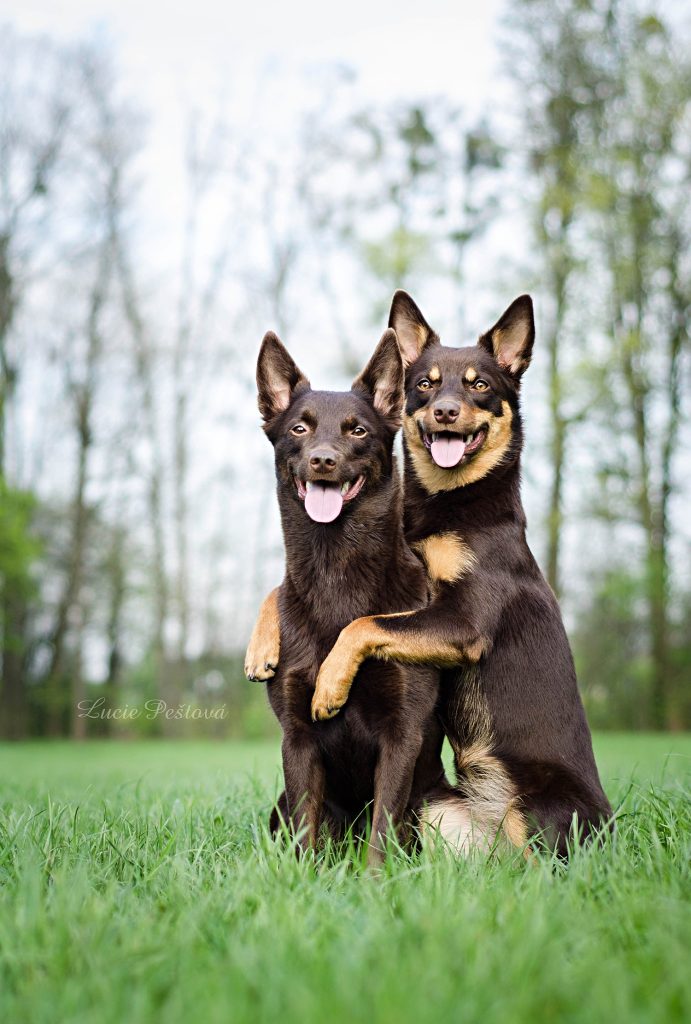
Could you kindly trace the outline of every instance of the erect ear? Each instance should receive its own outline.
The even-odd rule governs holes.
[[[404,364],[406,368],[416,361],[428,345],[439,344],[439,338],[427,323],[420,310],[410,296],[405,291],[399,290],[394,293],[388,324],[396,333]]]
[[[265,333],[259,352],[256,375],[258,392],[258,406],[264,421],[269,421],[287,408],[296,392],[310,387],[309,381],[299,369],[279,339],[272,331]]]
[[[487,350],[496,360],[502,368],[518,381],[530,363],[535,334],[532,299],[528,295],[522,295],[515,300],[491,329],[480,337],[478,344]]]
[[[400,426],[404,392],[404,368],[396,334],[392,329],[386,329],[368,364],[352,384],[352,390],[362,393],[372,401],[374,406],[394,428]]]

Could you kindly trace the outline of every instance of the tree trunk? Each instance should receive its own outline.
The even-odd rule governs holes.
[[[558,598],[561,590],[560,568],[563,516],[562,506],[565,457],[568,423],[563,413],[563,392],[559,350],[566,308],[568,280],[571,272],[572,262],[568,246],[568,234],[571,222],[570,216],[563,214],[556,237],[551,237],[543,224],[542,236],[548,259],[551,263],[552,295],[554,303],[554,319],[548,339],[548,400],[550,427],[549,455],[551,479],[549,489],[549,502],[547,514],[547,537],[546,570],[547,581]]]
[[[106,296],[110,271],[110,248],[104,244],[100,257],[96,281],[92,292],[87,327],[88,344],[84,380],[74,388],[76,408],[77,441],[78,445],[77,470],[71,515],[70,544],[66,576],[51,637],[52,654],[47,674],[48,718],[48,735],[56,736],[62,733],[66,698],[71,689],[66,683],[66,642],[70,625],[70,616],[78,600],[81,586],[89,514],[86,502],[86,491],[89,457],[93,439],[91,421],[94,397],[96,367],[101,353],[100,315]],[[74,710],[70,718],[73,724],[77,721]]]
[[[162,493],[163,467],[161,461],[153,383],[153,360],[143,320],[140,311],[133,277],[123,246],[116,217],[113,212],[111,230],[116,263],[122,291],[124,309],[133,339],[135,369],[140,390],[145,433],[151,445],[151,463],[148,480],[147,499],[152,545],[152,570],[154,597],[154,617],[152,647],[155,683],[158,697],[164,697],[166,664],[165,649],[165,628],[168,617],[169,592],[165,564],[165,545],[163,525]]]
[[[5,739],[16,740],[24,738],[27,731],[27,704],[24,674],[24,666],[25,636],[28,612],[26,603],[22,596],[17,594],[3,594],[2,624],[3,628],[1,658],[2,668],[1,691],[0,689],[2,711],[1,720],[1,734]]]

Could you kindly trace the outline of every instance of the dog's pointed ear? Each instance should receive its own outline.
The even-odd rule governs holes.
[[[352,390],[365,395],[393,428],[400,427],[404,393],[404,370],[402,356],[395,332],[388,328],[384,333],[368,364],[352,384]]]
[[[479,338],[478,344],[489,352],[494,357],[498,364],[518,382],[530,363],[535,335],[533,305],[531,297],[526,294],[520,296],[512,303],[493,327]]]
[[[310,389],[309,381],[297,366],[275,333],[269,331],[264,335],[258,358],[256,375],[258,392],[258,405],[262,417],[266,423],[288,408],[295,394],[300,390]]]
[[[398,289],[393,296],[388,325],[396,333],[405,368],[413,364],[428,346],[434,344],[439,344],[439,338],[427,323],[419,308],[410,296],[404,291]]]

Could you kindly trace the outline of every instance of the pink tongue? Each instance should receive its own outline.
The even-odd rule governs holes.
[[[455,438],[444,437],[434,440],[431,444],[431,453],[434,460],[437,465],[443,468],[450,468],[457,465],[464,455],[466,444],[461,438]]]
[[[305,509],[312,520],[322,523],[328,523],[337,518],[343,506],[343,498],[337,486],[327,486],[316,483],[308,483],[305,501]]]

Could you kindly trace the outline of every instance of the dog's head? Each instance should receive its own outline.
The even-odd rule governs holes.
[[[393,438],[399,426],[403,401],[403,363],[394,332],[387,329],[366,367],[353,383],[349,392],[315,392],[276,335],[269,331],[263,339],[257,365],[258,404],[264,423],[264,429],[274,446],[278,482],[283,493],[304,506],[307,515],[316,522],[327,523],[347,514],[351,505],[376,491],[382,480],[391,478]]]
[[[405,442],[417,478],[429,493],[455,489],[477,481],[518,458],[522,441],[518,399],[521,377],[530,362],[535,331],[532,302],[527,294],[517,298],[492,328],[480,337],[476,346],[460,348],[444,347],[409,295],[400,291],[394,295],[389,323],[396,333],[406,369],[403,426]]]

